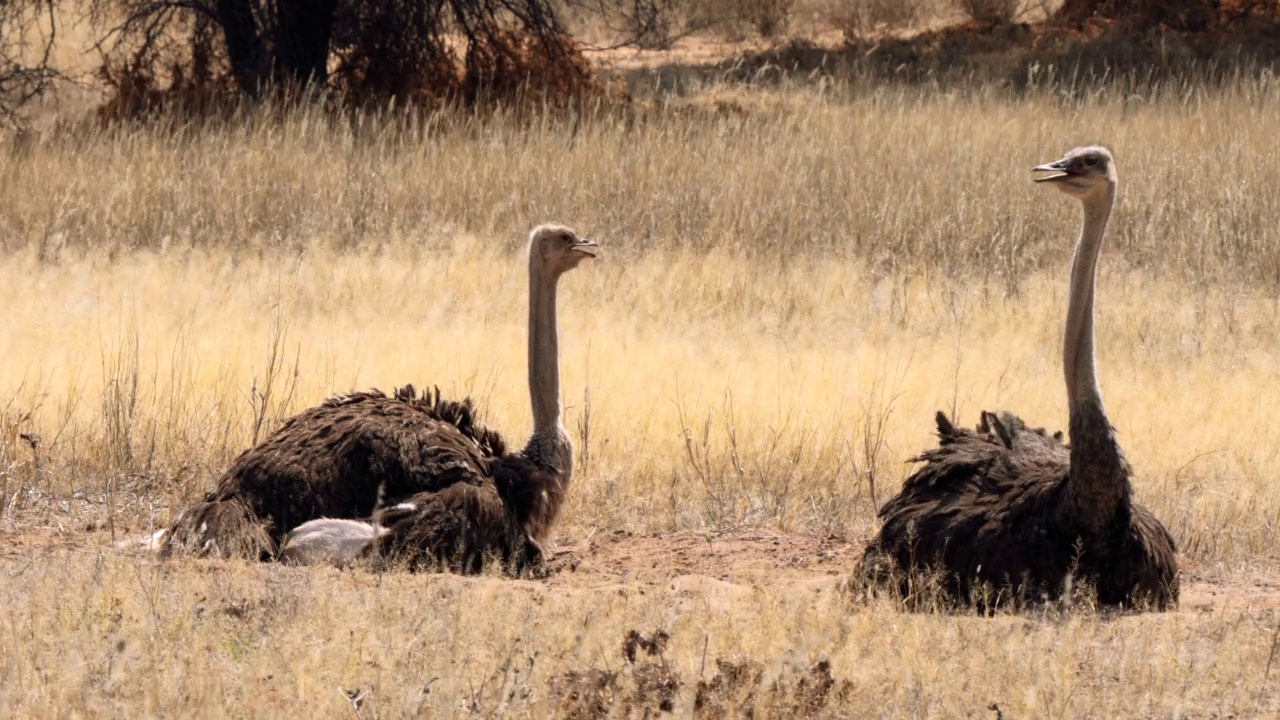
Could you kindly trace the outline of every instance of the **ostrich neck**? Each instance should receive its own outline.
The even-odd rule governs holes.
[[[1097,265],[1112,204],[1114,191],[1100,197],[1093,197],[1084,201],[1084,226],[1075,251],[1071,275],[1069,305],[1064,343],[1064,366],[1070,410],[1073,414],[1088,404],[1102,408],[1102,398],[1096,375],[1094,339],[1094,306]]]
[[[560,386],[556,300],[558,275],[544,271],[531,259],[530,279],[529,351],[528,355],[529,385],[534,425],[534,431],[528,447],[529,454],[559,471],[568,473],[572,457],[560,457],[570,453],[567,436],[561,423]]]
[[[1112,186],[1104,194],[1084,199],[1084,225],[1076,250],[1072,269],[1069,305],[1064,342],[1064,366],[1069,405],[1070,463],[1070,484],[1076,518],[1091,530],[1101,530],[1111,519],[1120,503],[1127,498],[1130,490],[1127,465],[1106,414],[1096,372],[1094,325],[1094,305],[1097,264],[1116,190]]]

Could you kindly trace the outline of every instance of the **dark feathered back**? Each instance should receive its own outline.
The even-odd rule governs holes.
[[[507,455],[506,445],[498,434],[478,422],[470,399],[459,402],[442,399],[437,387],[419,396],[412,386],[404,386],[391,397],[377,390],[336,396],[291,418],[262,442],[239,456],[199,507],[198,515],[238,517],[244,513],[222,512],[220,507],[245,508],[258,525],[251,532],[263,533],[277,544],[288,530],[316,518],[369,518],[376,508],[380,486],[389,497],[400,498],[424,492],[436,492],[455,484],[492,485],[492,464]],[[178,522],[167,539],[168,546],[196,553],[239,554],[233,549],[245,546],[246,523],[202,523]]]
[[[905,481],[902,491],[881,508],[882,528],[865,552],[860,573],[867,580],[892,587],[905,596],[914,590],[913,574],[941,572],[941,588],[951,599],[982,604],[990,599],[1035,600],[1060,596],[1070,575],[1085,580],[1097,588],[1099,600],[1106,604],[1171,606],[1177,599],[1176,553],[1172,538],[1145,508],[1125,502],[1100,535],[1087,532],[1072,519],[1068,502],[1069,448],[1061,442],[1061,435],[1030,428],[1012,413],[984,414],[975,431],[957,427],[942,413],[937,414],[939,445],[912,460],[925,463]]]
[[[472,399],[466,396],[462,401],[443,400],[438,385],[419,396],[411,383],[396,389],[395,394],[396,399],[421,407],[434,419],[451,424],[462,434],[476,443],[483,453],[491,457],[502,457],[508,454],[504,439],[496,432],[478,422]]]
[[[487,455],[497,457],[507,454],[505,441],[497,432],[486,427],[477,420],[474,404],[469,396],[460,401],[443,399],[438,386],[433,386],[420,395],[412,383],[395,388],[392,396],[395,400],[409,404],[424,411],[430,419],[451,424],[464,436],[472,441]],[[376,388],[368,391],[341,394],[327,398],[320,406],[336,408],[373,399],[388,399],[387,395]]]

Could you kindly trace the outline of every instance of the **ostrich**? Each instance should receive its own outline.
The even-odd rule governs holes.
[[[1174,539],[1150,510],[1133,502],[1129,467],[1104,408],[1095,368],[1093,311],[1097,260],[1117,189],[1116,163],[1106,147],[1075,148],[1058,161],[1033,168],[1046,174],[1035,181],[1049,183],[1083,203],[1084,225],[1074,254],[1063,353],[1069,409],[1069,447],[1041,429],[1030,429],[1014,415],[984,413],[976,432],[955,427],[941,411],[935,416],[940,445],[913,459],[925,463],[906,480],[900,493],[881,508],[882,528],[865,551],[859,573],[863,579],[889,587],[905,598],[911,599],[913,574],[938,570],[944,598],[984,606],[1002,599],[1033,601],[1061,596],[1070,586],[1070,578],[1080,578],[1095,586],[1099,603],[1106,605],[1166,609],[1176,605],[1179,593]]]
[[[528,253],[530,289],[528,374],[535,430],[523,450],[509,452],[501,436],[477,423],[470,399],[457,402],[442,400],[438,390],[420,395],[410,385],[389,396],[375,390],[335,397],[288,420],[282,427],[238,458],[200,504],[183,512],[159,542],[162,553],[275,558],[288,531],[294,530],[283,557],[298,562],[348,558],[376,539],[379,553],[443,564],[463,571],[478,570],[486,557],[499,556],[512,572],[541,561],[540,546],[562,507],[572,476],[572,444],[561,422],[556,297],[558,278],[597,252],[597,243],[559,225],[541,225],[531,232]],[[361,522],[382,505],[395,515],[391,524]]]

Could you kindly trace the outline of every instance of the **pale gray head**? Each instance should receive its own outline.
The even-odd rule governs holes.
[[[545,224],[537,227],[530,234],[529,250],[531,263],[535,264],[547,276],[557,276],[577,266],[583,259],[597,256],[598,246],[595,240],[578,236],[572,229],[556,224]]]
[[[1044,172],[1052,174],[1035,178],[1035,182],[1053,183],[1065,193],[1082,200],[1110,190],[1114,190],[1118,182],[1114,159],[1108,149],[1102,146],[1086,146],[1073,149],[1059,160],[1033,168],[1033,172]]]

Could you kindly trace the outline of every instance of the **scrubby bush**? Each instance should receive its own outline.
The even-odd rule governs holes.
[[[571,101],[594,89],[587,63],[562,25],[551,0],[192,0],[179,4],[163,0],[96,0],[93,10],[105,35],[111,38],[101,76],[114,91],[111,112],[134,116],[162,104],[197,106],[226,100],[229,95],[255,100],[268,93],[290,96],[321,91],[347,103],[511,103],[529,99],[542,103]]]
[[[926,4],[925,0],[828,0],[822,8],[822,15],[831,26],[841,31],[846,41],[882,32],[898,32],[914,28],[921,20]]]
[[[993,25],[1008,25],[1019,19],[1026,10],[1025,0],[951,0],[954,7],[966,17],[977,23]]]

